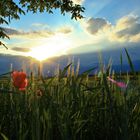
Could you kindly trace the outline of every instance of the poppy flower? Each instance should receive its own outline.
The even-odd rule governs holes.
[[[14,71],[11,76],[12,76],[13,84],[14,86],[20,90],[23,90],[21,91],[25,90],[28,84],[28,81],[26,77],[26,73],[21,71]]]
[[[108,80],[115,84],[119,87],[123,88],[127,88],[127,85],[126,84],[122,82],[118,82],[113,79],[109,77],[107,77]]]

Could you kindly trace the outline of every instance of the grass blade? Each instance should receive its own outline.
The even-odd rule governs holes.
[[[122,73],[122,67],[123,63],[122,52],[120,55],[120,59],[121,71]]]
[[[4,140],[10,140],[2,133],[0,133],[3,139]]]
[[[69,67],[70,67],[72,63],[70,63],[70,64],[66,66],[62,72],[60,71],[59,79],[63,78],[65,75]]]
[[[12,72],[8,72],[0,75],[0,77],[4,76],[8,74],[10,74],[14,71],[10,71]]]
[[[127,56],[128,62],[132,72],[134,73],[135,72],[133,64],[130,56],[126,48],[125,47],[125,52]]]

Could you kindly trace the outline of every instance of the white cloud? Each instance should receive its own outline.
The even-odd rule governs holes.
[[[137,23],[138,23],[139,17],[134,15],[129,15],[125,16],[121,18],[117,21],[115,29],[118,30],[116,31],[122,30],[126,28],[129,28]]]
[[[59,27],[56,31],[60,33],[67,34],[72,32],[73,30],[74,29],[70,26],[62,26],[64,27]]]
[[[113,40],[118,41],[116,40],[123,42],[139,42],[140,40],[139,33],[140,35],[140,26],[139,17],[137,16],[131,15],[127,15],[129,16],[125,16],[118,20],[116,24],[113,28],[112,32],[110,34],[110,38],[111,36]]]
[[[47,24],[39,23],[35,23],[31,24],[31,26],[37,29],[49,29],[51,27]]]

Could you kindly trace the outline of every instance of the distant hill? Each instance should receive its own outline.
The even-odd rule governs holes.
[[[88,53],[84,54],[76,54],[66,55],[58,57],[54,57],[42,62],[43,66],[43,74],[46,75],[54,75],[59,63],[61,69],[63,69],[68,63],[69,62],[70,64],[70,61],[74,61],[75,68],[76,66],[78,61],[80,60],[80,73],[89,69],[96,66],[99,66],[99,54],[97,53]],[[5,55],[1,54],[0,57],[0,74],[10,71],[10,65],[12,64],[14,69],[17,70],[18,70],[22,69],[27,71],[28,73],[28,74],[32,71],[36,74],[37,74],[39,62],[36,60],[30,57],[19,56],[11,55]],[[105,51],[101,54],[102,58],[102,61],[106,66],[111,58],[112,61],[112,69],[113,69],[117,72],[119,72],[121,70],[120,65],[120,51],[118,50],[111,50],[109,51]],[[133,63],[136,71],[140,71],[140,58],[135,57],[136,55],[130,49],[130,55],[132,58]],[[123,55],[123,72],[130,71],[130,69],[127,60],[126,54],[123,51],[122,57]]]

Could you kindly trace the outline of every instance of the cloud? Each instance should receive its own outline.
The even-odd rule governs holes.
[[[64,26],[59,28],[58,27],[57,32],[65,34],[68,34],[72,32],[73,30],[73,28],[69,26]]]
[[[89,33],[95,37],[95,36],[99,38],[98,39],[106,38],[106,40],[110,40],[112,42],[140,42],[140,20],[139,22],[140,17],[133,15],[128,15],[126,16],[125,16],[116,21],[116,24],[112,24],[108,21],[106,19],[100,18],[91,18],[86,21],[84,28]]]
[[[48,25],[47,24],[37,23],[33,23],[32,26],[38,27],[47,26],[48,28]]]
[[[97,33],[105,28],[109,27],[110,25],[110,23],[104,19],[102,18],[92,18],[88,19],[88,20],[85,25],[86,27],[86,29],[89,33],[95,35],[93,34],[97,34]]]
[[[48,38],[53,36],[57,33],[61,33],[66,34],[71,33],[73,29],[71,26],[67,26],[59,27],[56,29],[52,30],[45,28],[43,30],[43,25],[38,23],[31,25],[37,27],[36,30],[27,31],[17,30],[19,29],[7,28],[2,28],[5,32],[8,35],[12,38],[16,38],[27,39],[34,39],[34,40],[42,38]],[[45,23],[44,28],[46,25]]]
[[[136,42],[140,41],[140,36],[139,38],[140,32],[140,25],[139,18],[138,16],[131,15],[123,17],[119,20],[118,21],[114,27],[112,36],[113,36],[115,40],[119,40],[125,42],[123,41]]]
[[[1,29],[5,31],[3,32],[5,32],[9,35],[14,35],[12,34],[16,35],[21,34],[21,32],[15,29],[7,28],[3,28]]]
[[[38,29],[49,29],[50,28],[48,24],[38,23],[34,23],[30,26],[37,28]]]
[[[136,24],[139,19],[139,17],[137,16],[132,15],[128,15],[126,16],[125,16],[119,19],[116,24],[116,30],[122,30],[126,28],[127,27],[128,28],[133,25],[135,25],[135,22]]]
[[[19,38],[33,39],[42,38],[50,37],[51,36],[55,34],[51,31],[47,30],[37,30],[27,31],[27,32],[15,29],[9,28],[3,28],[4,30],[10,37]]]
[[[10,49],[18,52],[29,52],[31,50],[28,48],[22,48],[18,47],[14,47]]]

